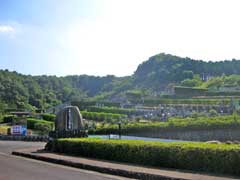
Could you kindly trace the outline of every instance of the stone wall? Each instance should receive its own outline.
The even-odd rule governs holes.
[[[149,137],[156,138],[173,139],[189,141],[206,141],[217,140],[221,141],[236,140],[240,140],[240,129],[218,129],[214,130],[197,130],[181,131],[177,131],[159,132],[161,131],[155,132],[148,132],[132,133],[126,134],[132,136]]]

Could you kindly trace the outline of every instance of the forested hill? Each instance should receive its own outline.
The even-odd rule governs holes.
[[[188,58],[181,58],[177,56],[162,53],[151,57],[146,61],[139,65],[135,73],[134,72],[135,83],[147,87],[147,86],[159,88],[159,86],[164,86],[169,83],[178,83],[187,78],[191,79],[194,74],[198,74],[201,77],[207,77],[220,76],[225,75],[240,74],[240,61],[235,59],[231,60],[213,62],[211,61],[208,62],[200,60],[195,60]]]
[[[16,72],[11,72],[7,70],[0,70],[0,110],[7,107],[10,108],[26,108],[30,109],[35,107],[40,108],[46,108],[64,102],[70,101],[74,99],[79,99],[88,97],[107,98],[112,99],[124,96],[125,92],[133,90],[137,90],[158,91],[165,88],[169,83],[178,84],[187,79],[187,82],[195,81],[197,74],[199,79],[203,76],[218,76],[236,74],[240,74],[240,61],[235,60],[214,62],[207,62],[174,56],[166,54],[159,54],[150,58],[146,61],[139,65],[133,76],[117,77],[111,75],[103,77],[91,76],[86,75],[61,77],[51,76],[37,76],[23,75]]]
[[[101,77],[89,76],[85,75],[79,76],[68,76],[64,77],[48,76],[37,76],[23,75],[16,72],[10,72],[7,70],[0,70],[0,110],[4,108],[14,108],[31,109],[35,107],[38,108],[47,108],[51,106],[59,104],[59,103],[71,101],[73,99],[79,99],[98,94],[104,87],[106,84],[110,84],[117,77],[111,76]]]

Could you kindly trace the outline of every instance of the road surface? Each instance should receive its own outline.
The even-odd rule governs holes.
[[[45,143],[35,142],[31,142],[9,141],[0,141],[0,180],[105,180],[128,179],[121,177],[103,174],[95,172],[68,167],[44,162],[11,155],[11,153],[13,150],[29,148],[34,147],[40,147],[38,148],[44,147]]]

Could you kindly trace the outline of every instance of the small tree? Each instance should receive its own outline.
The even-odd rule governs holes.
[[[46,123],[37,123],[34,125],[34,129],[37,130],[39,130],[41,135],[44,135],[49,133],[52,129],[51,125]]]
[[[213,109],[212,108],[209,112],[209,116],[214,117],[218,115],[217,111]]]

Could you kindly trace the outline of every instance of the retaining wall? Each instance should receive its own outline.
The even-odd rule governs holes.
[[[230,141],[236,140],[240,140],[240,129],[217,129],[213,130],[201,130],[173,131],[168,131],[162,132],[158,131],[154,132],[143,132],[133,133],[129,133],[126,135],[145,137],[159,138],[170,139],[177,139],[189,141],[209,141],[214,140],[225,141],[232,140]]]

